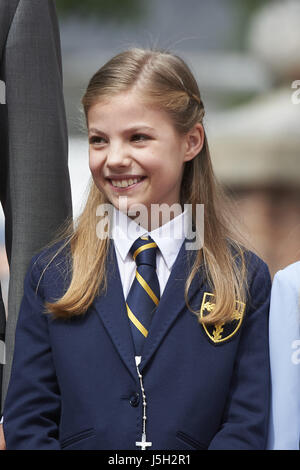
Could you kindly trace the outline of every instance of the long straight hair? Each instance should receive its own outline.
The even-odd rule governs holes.
[[[205,236],[203,247],[198,250],[185,285],[185,300],[189,309],[198,316],[200,323],[223,323],[231,320],[236,307],[237,300],[245,302],[247,286],[246,264],[244,254],[244,246],[241,242],[232,223],[229,201],[214,175],[206,134],[203,147],[195,158],[185,163],[182,180],[180,196],[181,205],[190,204],[194,225],[197,229],[195,218],[197,204],[204,204],[204,218]],[[177,132],[182,135],[191,130],[196,123],[203,123],[205,111],[197,83],[189,68],[181,58],[167,51],[134,48],[123,52],[114,57],[98,70],[92,78],[82,99],[82,103],[87,121],[89,108],[95,104],[103,102],[120,93],[134,90],[138,91],[145,105],[149,104],[167,112],[170,117]],[[59,251],[68,245],[70,249],[71,282],[64,295],[58,301],[45,303],[46,311],[53,314],[55,318],[66,318],[85,313],[97,295],[102,295],[107,289],[107,258],[109,242],[108,238],[98,238],[96,227],[96,212],[98,205],[109,202],[92,181],[86,205],[75,226],[70,222],[58,239],[64,240]],[[191,282],[200,269],[204,272],[211,291],[215,296],[215,307],[209,314],[201,318],[199,310],[193,310],[189,303],[188,294]]]

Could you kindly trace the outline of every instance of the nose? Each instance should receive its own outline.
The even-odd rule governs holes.
[[[109,167],[127,167],[130,162],[130,156],[128,152],[128,149],[125,148],[127,147],[121,144],[123,143],[111,143],[107,149],[106,162]]]

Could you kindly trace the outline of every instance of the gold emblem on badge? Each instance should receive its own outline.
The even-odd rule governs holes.
[[[202,325],[206,333],[210,339],[214,343],[221,343],[226,341],[233,337],[239,329],[242,323],[243,318],[246,304],[240,301],[236,301],[236,309],[233,313],[232,317],[232,321],[227,323],[220,323],[209,325],[204,324]],[[203,318],[207,315],[213,310],[215,306],[214,299],[214,294],[209,293],[205,291],[203,298],[200,313],[200,317]]]

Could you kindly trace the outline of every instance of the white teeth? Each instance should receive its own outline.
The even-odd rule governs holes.
[[[113,186],[118,187],[127,187],[131,185],[135,184],[141,180],[141,178],[133,178],[135,179],[124,180],[114,181],[116,180],[111,180]]]

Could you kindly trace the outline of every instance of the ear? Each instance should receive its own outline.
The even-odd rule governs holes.
[[[186,134],[185,142],[186,146],[185,156],[184,157],[184,161],[189,161],[196,157],[202,149],[204,144],[204,138],[205,134],[204,129],[202,124],[198,123],[193,127],[193,129]]]

